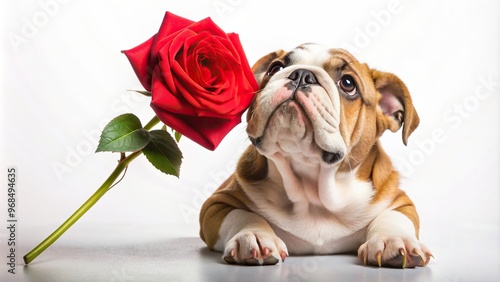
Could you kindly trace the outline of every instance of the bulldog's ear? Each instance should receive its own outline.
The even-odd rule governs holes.
[[[388,127],[392,132],[396,132],[403,125],[402,139],[404,144],[407,145],[408,138],[412,132],[416,129],[419,123],[419,117],[414,107],[408,90],[404,83],[394,74],[383,72],[376,70],[371,70],[372,77],[377,91],[382,95],[378,103],[383,113],[387,118],[389,122]]]
[[[276,51],[268,54],[261,58],[252,66],[252,70],[255,77],[259,85],[262,81],[263,78],[267,71],[270,64],[277,58],[281,56],[286,53],[284,50],[278,50]]]

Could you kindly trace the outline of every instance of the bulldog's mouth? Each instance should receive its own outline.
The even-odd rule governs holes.
[[[312,134],[312,129],[311,120],[308,114],[305,110],[303,105],[298,101],[292,98],[285,100],[276,106],[270,115],[265,125],[264,129],[264,133],[262,136],[254,138],[250,136],[249,138],[253,145],[260,149],[264,136],[266,133],[268,128],[272,127],[271,122],[272,124],[273,119],[284,118],[282,117],[286,115],[290,120],[292,115],[299,122],[303,123],[304,135],[311,131]]]
[[[343,150],[324,150],[320,144],[317,134],[317,125],[315,125],[321,117],[318,113],[317,109],[318,105],[314,104],[310,99],[315,99],[315,93],[325,91],[319,83],[315,76],[311,71],[304,69],[297,69],[288,76],[289,81],[283,85],[280,91],[288,93],[285,95],[275,95],[286,97],[274,106],[266,122],[261,136],[255,137],[249,137],[249,139],[256,148],[262,151],[270,151],[268,147],[272,147],[268,143],[274,144],[280,151],[285,152],[291,155],[298,154],[302,154],[306,151],[317,155],[321,154],[321,160],[327,164],[333,164],[339,162],[344,156]]]
[[[339,151],[335,152],[330,152],[321,149],[321,157],[322,161],[328,164],[332,164],[336,163],[342,159],[343,159],[344,155],[344,153]],[[252,144],[257,148],[261,148],[261,146],[263,142],[263,136],[255,138],[249,137],[249,138]]]

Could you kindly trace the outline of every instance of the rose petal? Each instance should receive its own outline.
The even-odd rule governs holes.
[[[205,117],[215,117],[223,119],[228,118],[226,117],[228,110],[226,109],[226,105],[218,103],[211,103],[206,99],[200,99],[199,95],[195,96],[190,96],[191,91],[183,85],[179,85],[178,88],[180,93],[182,93],[184,98],[189,96],[189,101],[191,101],[191,106],[196,107],[196,115],[194,116],[200,117],[204,116]],[[201,93],[196,93],[199,94]]]
[[[173,37],[171,41],[165,43],[163,47],[159,49],[158,56],[158,63],[161,68],[165,83],[167,84],[167,88],[170,89],[173,94],[176,95],[177,91],[176,89],[178,84],[175,72],[182,73],[182,77],[188,77],[182,67],[183,66],[179,66],[179,62],[177,59],[177,55],[182,52],[184,45],[185,40],[190,37],[194,35],[191,31],[187,30],[182,30]]]
[[[196,110],[185,101],[182,96],[174,95],[171,90],[167,88],[160,78],[158,79],[153,79],[152,90],[152,97],[151,104],[157,107],[167,111],[171,111],[175,113],[187,115],[196,115]],[[157,67],[154,76],[155,77],[157,76],[156,72],[161,72]]]
[[[153,47],[151,50],[151,54],[154,60],[160,49],[162,49],[165,44],[178,34],[177,33],[183,30],[189,26],[196,23],[192,21],[176,15],[169,12],[166,12],[162,23],[156,37],[157,38],[154,43]]]
[[[228,95],[222,95],[232,85],[237,85],[234,80],[234,73],[240,72],[239,67],[237,62],[232,61],[232,56],[223,56],[228,50],[212,37],[201,39],[198,37],[193,37],[188,40],[196,39],[201,41],[196,45],[195,50],[191,50],[191,54],[185,54],[184,57],[180,58],[187,67],[186,72],[192,79],[196,83],[196,87],[190,95],[199,102],[201,103],[200,99],[206,99],[212,102],[220,103],[228,100],[234,97],[236,93],[231,93]],[[204,57],[204,64],[199,63],[199,57]],[[205,91],[198,88],[198,86],[202,87]],[[189,41],[185,44],[189,46]],[[191,88],[189,84],[186,88]]]
[[[239,39],[239,38],[238,34],[234,33],[229,33],[228,36],[232,44],[232,45],[235,49],[237,54],[240,54],[239,61],[240,59],[240,64],[244,79],[245,77],[247,81],[248,81],[249,85],[253,91],[257,91],[259,88],[259,86],[254,76],[245,54],[244,50]]]
[[[195,142],[210,150],[214,150],[220,143],[225,136],[237,125],[241,122],[241,117],[234,117],[228,120],[223,120],[215,118],[207,118],[209,117],[200,118],[175,114],[158,109],[157,110],[155,105],[151,105],[160,119],[172,128]]]
[[[232,119],[232,116],[228,117],[226,112],[221,113],[211,108],[201,107],[197,105],[197,101],[191,98],[191,104],[184,98],[189,95],[185,94],[188,91],[183,84],[178,84],[174,94],[170,89],[166,87],[166,84],[162,81],[159,68],[157,67],[153,75],[152,96],[151,105],[154,105],[158,108],[177,114],[194,116],[195,117],[209,117],[221,119]],[[224,108],[219,105],[218,108]],[[179,93],[185,93],[183,94],[179,95]]]
[[[211,18],[207,17],[207,18],[201,20],[193,24],[188,27],[187,28],[197,33],[205,32],[209,32],[212,36],[218,36],[225,37],[227,36],[225,32],[218,26],[213,22]]]
[[[169,36],[176,32],[194,23],[193,21],[184,18],[168,12],[166,12],[158,33],[143,43],[129,50],[122,51],[128,58],[140,82],[146,90],[151,91],[151,76],[154,67],[158,61],[157,54],[163,43],[169,40]]]
[[[128,59],[139,80],[143,86],[147,91],[151,91],[151,76],[153,68],[151,63],[150,52],[152,46],[155,39],[155,35],[148,40],[141,44],[131,49],[122,51]]]

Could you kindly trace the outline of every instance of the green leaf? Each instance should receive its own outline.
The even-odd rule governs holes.
[[[151,140],[147,146],[142,150],[147,159],[158,169],[164,173],[171,175],[179,176],[180,172],[180,168],[182,161],[182,153],[177,144],[170,134],[166,131],[162,130],[154,130],[150,132]]]
[[[138,90],[127,90],[130,91],[135,92],[141,94],[145,96],[150,97],[152,96],[152,93],[148,91]]]
[[[177,143],[179,143],[180,140],[182,136],[182,134],[172,128],[171,129],[169,129],[173,132],[171,133],[174,133],[174,137]],[[167,129],[168,129],[166,125],[163,125],[161,129],[165,131],[167,131]]]
[[[175,139],[177,143],[179,142],[182,136],[182,134],[176,131],[175,132]]]
[[[150,135],[148,131],[142,128],[139,118],[132,114],[124,114],[115,118],[105,126],[101,134],[100,140],[96,152],[102,152],[106,151],[111,152],[134,152],[142,149],[150,142]]]

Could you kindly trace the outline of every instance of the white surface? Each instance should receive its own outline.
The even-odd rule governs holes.
[[[492,250],[499,247],[485,243],[498,241],[498,231],[478,226],[462,227],[449,226],[425,238],[437,255],[426,268],[404,269],[388,269],[362,266],[355,255],[309,256],[287,258],[283,264],[259,267],[227,265],[221,258],[221,254],[209,251],[198,237],[194,237],[196,230],[190,227],[175,225],[136,225],[110,225],[82,224],[69,231],[65,239],[53,246],[27,267],[18,266],[17,275],[3,276],[9,281],[63,282],[74,281],[104,282],[161,281],[204,281],[354,281],[358,282],[371,281],[389,282],[412,281],[439,282],[472,281],[490,282],[499,281],[500,275],[498,265],[499,255]],[[34,244],[40,239],[27,229],[21,238],[26,243],[20,250],[27,252],[27,246]]]
[[[197,215],[202,202],[233,170],[235,161],[248,142],[242,125],[232,131],[215,152],[210,152],[183,138],[180,146],[185,156],[180,179],[163,175],[150,166],[144,157],[133,162],[124,181],[106,195],[50,249],[27,268],[17,265],[18,274],[7,277],[6,263],[0,265],[1,280],[62,281],[117,281],[164,280],[189,281],[208,275],[242,281],[260,277],[291,278],[292,271],[307,272],[302,278],[341,276],[345,278],[387,281],[404,281],[493,281],[499,278],[500,139],[499,134],[499,1],[334,1],[237,1],[233,0],[187,1],[74,1],[41,0],[2,2],[2,30],[0,118],[0,167],[15,166],[19,169],[18,194],[18,258],[22,256],[58,226],[97,189],[116,164],[117,155],[94,152],[96,139],[104,123],[123,112],[135,112],[145,123],[152,115],[147,99],[125,91],[141,87],[125,57],[118,51],[136,46],[156,32],[166,10],[194,20],[209,16],[226,31],[238,32],[251,64],[266,53],[279,48],[290,49],[303,42],[317,42],[346,48],[373,67],[398,74],[408,85],[422,123],[410,138],[408,147],[402,145],[400,133],[383,135],[383,145],[405,177],[402,186],[416,203],[422,222],[421,238],[437,256],[426,268],[401,271],[360,267],[355,257],[333,256],[321,261],[311,258],[291,258],[280,266],[265,268],[246,268],[222,265],[218,255],[207,254],[197,236]],[[0,227],[0,255],[4,258],[7,251],[5,227]],[[6,192],[2,192],[0,204],[1,226],[6,224]],[[53,166],[65,166],[67,171],[57,174]],[[307,273],[308,264],[317,265],[318,269]],[[174,227],[186,226],[179,234]],[[486,88],[483,81],[494,81]]]

